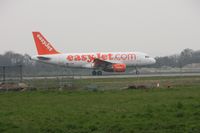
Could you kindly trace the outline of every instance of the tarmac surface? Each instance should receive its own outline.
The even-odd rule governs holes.
[[[200,73],[157,73],[155,74],[148,74],[132,75],[110,75],[94,76],[46,76],[30,77],[24,77],[22,78],[26,80],[39,79],[50,79],[63,78],[67,78],[82,79],[92,79],[105,78],[103,79],[108,78],[132,78],[147,77],[169,77],[184,76],[200,76]]]

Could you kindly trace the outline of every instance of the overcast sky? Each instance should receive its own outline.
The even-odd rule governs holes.
[[[146,52],[153,56],[163,56],[178,53],[185,48],[190,48],[196,50],[200,50],[200,0],[0,0],[0,55],[11,50],[22,54],[27,53],[31,55],[37,54],[31,31],[39,31],[46,37],[48,41],[52,43],[57,50],[64,53],[73,52],[118,51],[135,51]]]

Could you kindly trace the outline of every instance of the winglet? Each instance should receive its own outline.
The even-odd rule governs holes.
[[[39,32],[32,32],[33,34],[34,39],[38,53],[38,55],[42,55],[53,54],[58,54],[60,53],[56,50],[55,49],[51,44],[51,43],[48,42],[43,35]]]

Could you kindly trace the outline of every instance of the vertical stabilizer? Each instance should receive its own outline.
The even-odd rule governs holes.
[[[38,53],[38,55],[45,55],[54,54],[58,54],[60,53],[56,50],[55,49],[51,44],[51,43],[48,42],[43,35],[39,32],[32,32],[33,34],[34,39]]]

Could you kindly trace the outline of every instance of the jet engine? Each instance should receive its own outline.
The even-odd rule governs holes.
[[[126,70],[126,64],[114,64],[110,65],[103,69],[104,71],[109,72],[125,72]]]

